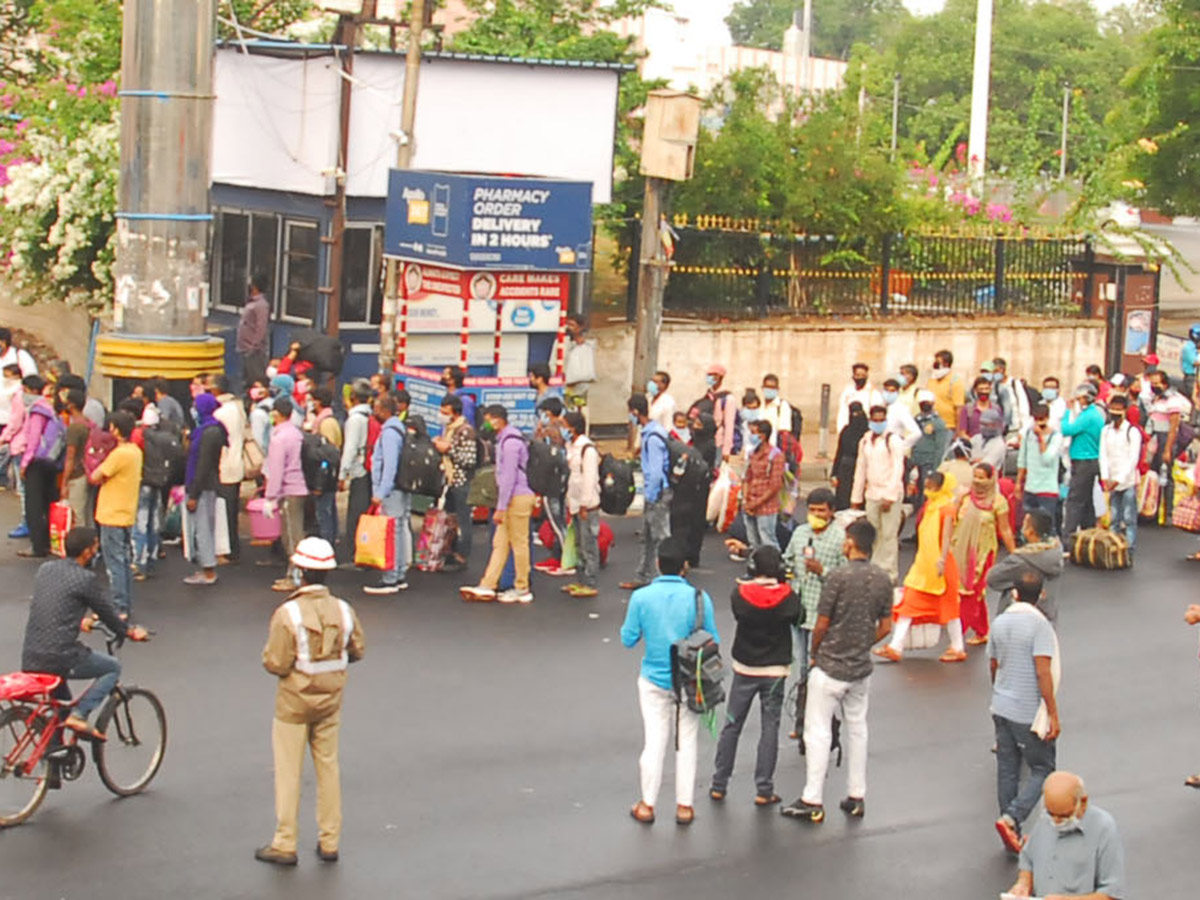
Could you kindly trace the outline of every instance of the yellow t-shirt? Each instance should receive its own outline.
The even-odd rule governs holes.
[[[934,409],[951,432],[955,432],[958,427],[957,411],[965,404],[965,389],[962,381],[957,374],[950,373],[939,379],[930,378],[926,386],[934,395]]]
[[[143,456],[141,449],[131,442],[124,442],[115,447],[97,470],[104,479],[97,496],[95,519],[98,524],[115,527],[131,527],[135,523],[142,472]]]

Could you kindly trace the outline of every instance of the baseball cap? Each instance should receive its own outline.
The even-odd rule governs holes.
[[[292,564],[302,569],[319,570],[332,570],[338,567],[333,547],[326,540],[316,537],[307,537],[299,542],[290,560]]]
[[[996,367],[994,361],[988,360],[981,364],[980,369],[981,371],[990,373],[995,371]]]

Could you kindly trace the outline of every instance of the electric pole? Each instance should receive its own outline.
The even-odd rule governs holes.
[[[992,37],[993,0],[977,0],[977,13],[969,138],[968,143],[968,167],[973,193],[980,194],[986,169],[990,81],[990,68]]]
[[[1067,148],[1071,90],[1069,85],[1064,87],[1063,94],[1062,121],[1060,155],[1060,180],[1065,180],[1067,167]]]
[[[808,92],[812,91],[811,61],[812,0],[804,0],[803,13],[803,29],[801,49],[801,85],[803,91]]]
[[[898,145],[898,132],[901,76],[898,73],[894,75],[893,86],[892,113],[892,123],[890,153],[893,162],[896,156]]]

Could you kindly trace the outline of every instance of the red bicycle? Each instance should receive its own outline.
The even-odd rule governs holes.
[[[49,788],[63,781],[77,781],[86,767],[86,758],[78,736],[63,724],[78,700],[62,701],[52,696],[64,680],[56,675],[22,672],[0,676],[0,827],[16,826],[26,820],[39,808]],[[98,711],[95,728],[106,740],[92,742],[92,757],[104,786],[119,797],[131,796],[144,790],[158,773],[166,748],[167,726],[163,705],[151,691],[140,687],[117,685]],[[108,641],[110,656],[116,642]]]

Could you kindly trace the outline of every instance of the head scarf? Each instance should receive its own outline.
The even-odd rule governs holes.
[[[855,401],[848,406],[849,418],[848,424],[843,428],[840,436],[839,447],[843,453],[854,454],[859,443],[869,428],[869,421],[860,402]]]
[[[185,476],[185,485],[191,486],[195,478],[203,436],[206,429],[211,428],[220,429],[222,446],[227,444],[228,438],[225,426],[216,419],[214,414],[220,404],[212,394],[205,392],[196,396],[194,405],[197,416],[197,424],[191,433],[190,444]]]
[[[698,451],[703,459],[715,470],[716,454],[716,446],[715,442],[716,426],[714,416],[704,411],[697,416],[700,424],[698,428],[694,428],[691,433],[693,447]]]
[[[270,391],[273,396],[291,396],[295,389],[295,382],[291,375],[283,374],[278,374],[271,378],[270,385]]]
[[[986,574],[987,561],[998,550],[997,517],[1008,512],[998,507],[997,477],[995,471],[989,481],[981,483],[974,479],[974,472],[978,470],[978,466],[973,468],[970,492],[964,498],[961,503],[952,546],[964,589],[973,590],[977,580]]]
[[[955,496],[957,486],[957,480],[954,475],[948,472],[943,473],[944,481],[942,487],[933,493],[926,495],[925,507],[926,513],[952,501]]]

